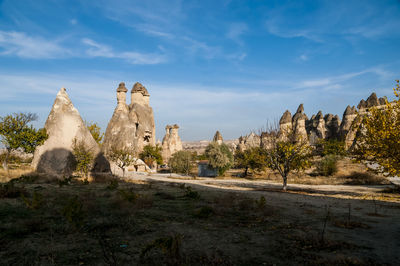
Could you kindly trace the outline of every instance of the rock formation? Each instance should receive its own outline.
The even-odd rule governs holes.
[[[182,142],[179,136],[178,131],[179,127],[176,123],[175,125],[167,125],[165,129],[166,129],[166,132],[164,137],[162,141],[162,155],[164,163],[168,163],[169,159],[174,153],[183,149]]]
[[[254,147],[260,147],[261,143],[261,137],[253,132],[250,133],[250,134],[244,137],[244,143],[245,149],[248,149]]]
[[[343,115],[342,123],[341,123],[339,131],[339,136],[343,139],[345,138],[351,128],[352,125],[354,120],[357,116],[357,109],[353,106],[354,107],[347,106]]]
[[[305,115],[304,110],[303,104],[300,104],[295,114],[292,119],[293,128],[295,135],[304,140],[307,140],[308,138],[306,128],[306,120],[308,120],[307,116]]]
[[[218,131],[217,130],[213,138],[213,142],[217,142],[220,146],[223,142],[223,138],[220,132]]]
[[[386,106],[386,98],[378,98],[376,94],[377,93],[372,93],[367,99],[367,100],[362,99],[358,105],[358,112],[354,112],[356,113],[351,125],[351,126],[346,133],[344,138],[345,142],[345,145],[346,149],[350,149],[355,143],[357,138],[357,132],[362,129],[361,128],[362,117],[368,114],[370,108],[374,107],[380,109],[385,108]]]
[[[131,91],[131,104],[127,106],[126,97],[127,90],[123,82],[119,84],[117,91],[117,106],[114,111],[113,115],[107,127],[102,148],[106,155],[113,147],[118,148],[125,148],[132,149],[138,153],[142,151],[144,146],[149,145],[155,145],[155,127],[153,111],[149,104],[149,98],[150,96],[146,88],[141,83],[135,83]]]
[[[288,110],[285,111],[279,122],[280,136],[284,135],[283,130],[292,129],[297,136],[308,140],[311,145],[315,145],[319,139],[339,139],[344,140],[347,148],[351,147],[356,140],[356,134],[359,128],[363,115],[368,114],[370,108],[385,108],[387,100],[386,98],[378,98],[376,94],[372,93],[366,100],[361,100],[357,108],[348,106],[347,107],[343,115],[342,122],[338,115],[328,114],[324,116],[320,110],[316,115],[313,115],[309,120],[304,112],[304,106],[301,104],[292,118],[290,118],[291,114]],[[267,143],[268,135],[263,133],[261,137],[263,143]]]
[[[292,130],[292,116],[289,110],[286,110],[282,116],[279,122],[279,127],[281,132],[288,131]]]
[[[72,151],[73,141],[82,142],[90,149],[95,156],[95,163],[93,169],[96,172],[105,172],[110,170],[110,165],[101,153],[98,145],[87,128],[78,111],[74,106],[69,98],[65,88],[62,88],[57,95],[50,113],[45,124],[45,128],[49,137],[44,143],[36,149],[32,163],[37,172],[44,173],[57,177],[70,176],[75,169],[76,163]]]

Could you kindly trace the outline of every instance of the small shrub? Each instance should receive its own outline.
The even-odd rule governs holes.
[[[18,178],[12,180],[15,182],[20,183],[34,183],[38,181],[39,177],[38,175],[22,175]]]
[[[83,204],[82,204],[80,199],[76,196],[75,197],[68,200],[67,204],[63,207],[62,212],[62,214],[66,219],[69,223],[77,229],[81,228],[84,224],[85,220],[85,214],[83,208]]]
[[[345,156],[347,152],[346,153],[345,145],[344,141],[335,140],[333,139],[329,140],[325,140],[321,139],[317,144],[315,149],[316,155],[325,156],[332,155],[341,156]]]
[[[193,199],[198,199],[200,198],[200,194],[196,191],[192,190],[193,189],[189,186],[187,187],[186,188],[186,189],[184,197],[185,197]]]
[[[333,175],[338,172],[337,163],[337,156],[335,155],[328,155],[324,157],[317,163],[317,169],[316,169],[319,174],[325,176],[329,176]]]
[[[389,182],[385,177],[379,176],[366,172],[353,172],[349,175],[343,177],[348,180],[344,183],[346,184],[353,185],[373,185],[388,184]]]
[[[142,251],[140,257],[142,261],[146,258],[147,254],[154,250],[158,250],[162,252],[165,257],[166,263],[168,265],[179,265],[179,261],[181,260],[182,235],[178,234],[174,234],[173,236],[159,238],[146,245]]]
[[[23,187],[18,187],[14,185],[14,182],[7,182],[9,183],[1,184],[0,185],[0,198],[17,198],[21,196],[22,195],[27,195],[27,192],[25,188]]]
[[[266,200],[264,196],[262,196],[257,200],[256,201],[256,205],[259,210],[260,208],[260,210],[265,208],[266,204]]]
[[[204,219],[208,218],[214,214],[214,209],[209,206],[204,206],[197,209],[194,214],[194,217],[202,219]]]
[[[247,198],[243,199],[241,199],[237,204],[239,210],[244,211],[249,210],[253,210],[255,205],[255,201],[251,199]]]
[[[87,179],[90,171],[94,162],[94,154],[92,150],[92,148],[87,147],[85,143],[82,141],[78,141],[76,138],[73,140],[72,151],[76,161],[76,170],[78,171]]]
[[[112,178],[107,186],[107,189],[112,190],[113,190],[117,189],[119,185],[118,180],[119,179],[114,178],[113,180]]]
[[[72,181],[72,176],[68,177],[64,177],[62,180],[58,180],[58,184],[60,188],[61,187],[65,185],[70,185]]]
[[[123,199],[129,202],[133,203],[138,199],[138,195],[134,192],[132,188],[128,189],[123,189],[119,190],[119,194],[121,197]]]
[[[163,199],[169,200],[173,200],[177,198],[175,196],[165,192],[156,192],[154,195],[159,197]]]
[[[30,199],[26,197],[22,194],[21,193],[21,197],[27,207],[31,209],[39,209],[42,205],[44,201],[43,199],[43,195],[35,191],[33,195],[32,199]]]

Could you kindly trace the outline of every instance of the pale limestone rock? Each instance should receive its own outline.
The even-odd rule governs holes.
[[[109,164],[102,154],[98,145],[87,128],[78,111],[73,105],[66,92],[65,88],[62,88],[57,95],[50,113],[45,124],[45,128],[49,137],[44,143],[36,149],[32,163],[37,172],[45,173],[57,177],[70,176],[75,169],[76,163],[72,151],[72,146],[75,139],[79,142],[83,142],[93,153],[96,157],[93,171],[98,172],[107,172],[110,168]]]
[[[179,127],[176,123],[175,125],[167,125],[165,129],[166,129],[166,133],[163,139],[162,144],[162,153],[163,161],[167,164],[170,158],[175,152],[180,151],[183,149],[182,142],[179,136],[178,131]]]
[[[127,148],[133,150],[139,154],[145,145],[155,145],[155,127],[153,111],[149,104],[149,94],[146,88],[141,83],[135,83],[131,91],[131,103],[128,107],[126,103],[126,96],[127,90],[124,83],[120,83],[117,89],[117,106],[114,111],[113,115],[107,127],[102,148],[105,154],[109,153],[113,147],[120,148]]]
[[[223,138],[220,132],[218,131],[217,130],[213,138],[213,142],[217,142],[220,146],[223,142]]]
[[[354,107],[347,106],[347,107],[343,115],[343,118],[340,126],[339,133],[339,137],[345,140],[348,133],[352,126],[353,122],[357,116],[357,111],[355,107],[353,106]]]
[[[325,121],[326,131],[327,133],[326,138],[330,139],[331,138],[337,138],[341,122],[339,116],[337,115],[334,116],[333,114],[327,114],[324,119]]]
[[[292,116],[289,110],[286,110],[282,116],[279,122],[279,127],[281,132],[286,132],[292,130],[293,125],[292,124]]]
[[[293,117],[292,120],[294,131],[294,133],[298,138],[304,140],[302,141],[308,140],[308,137],[306,129],[306,124],[305,124],[308,119],[304,112],[304,109],[303,104],[300,104],[297,110],[297,111]]]
[[[244,141],[245,149],[247,149],[255,147],[260,147],[261,145],[261,137],[253,132],[252,132],[244,138]]]

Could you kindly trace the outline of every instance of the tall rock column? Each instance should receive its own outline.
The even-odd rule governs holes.
[[[303,104],[300,104],[295,114],[292,119],[293,126],[294,128],[294,132],[296,136],[297,137],[305,141],[308,141],[308,138],[306,128],[306,120],[308,120],[306,114],[305,116]]]
[[[167,125],[165,129],[166,129],[166,133],[163,139],[162,144],[162,153],[163,161],[167,164],[170,158],[175,152],[180,151],[183,149],[182,142],[179,136],[178,131],[179,127],[176,123],[175,125]]]
[[[114,111],[113,115],[107,127],[102,148],[106,154],[110,152],[113,147],[118,148],[124,148],[131,149],[139,153],[142,151],[144,146],[149,145],[155,146],[155,125],[153,111],[149,104],[149,98],[150,96],[146,88],[141,83],[135,83],[131,91],[131,104],[127,106],[126,97],[127,90],[124,83],[122,81],[117,88],[117,106]]]

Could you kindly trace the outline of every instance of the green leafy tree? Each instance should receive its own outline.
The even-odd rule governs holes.
[[[1,141],[6,149],[6,155],[3,162],[3,168],[8,171],[8,158],[11,152],[11,151],[19,149],[19,148],[28,153],[33,153],[37,146],[41,145],[46,140],[48,136],[45,129],[35,129],[30,123],[37,120],[37,115],[30,113],[17,113],[5,116],[0,118],[0,133]]]
[[[327,140],[322,139],[320,140],[319,140],[316,146],[316,153],[319,155],[324,156],[331,155],[342,156],[346,155],[345,142],[340,140],[333,139]]]
[[[209,162],[209,165],[214,168],[218,169],[219,175],[223,175],[226,171],[232,167],[233,163],[233,155],[229,148],[226,144],[222,143],[223,144],[219,144],[216,142],[211,142],[207,147],[205,151],[205,156]]]
[[[143,150],[139,155],[140,159],[144,161],[147,165],[151,167],[155,161],[157,164],[158,165],[162,165],[163,163],[162,155],[161,154],[162,148],[159,146],[146,145]]]
[[[74,138],[72,148],[72,152],[75,158],[77,164],[76,166],[76,170],[79,171],[87,180],[90,170],[92,169],[94,161],[94,154],[90,148],[85,145],[84,141],[79,141],[75,139]]]
[[[137,153],[135,150],[127,148],[122,148],[112,147],[110,152],[108,152],[107,157],[119,167],[123,172],[123,178],[125,175],[126,168],[130,166],[130,165],[134,165],[136,169],[137,159]]]
[[[193,155],[191,152],[187,151],[177,151],[179,152],[175,152],[169,160],[169,166],[172,172],[184,174],[189,175],[191,169],[193,165]]]
[[[310,159],[312,155],[311,153],[311,149],[307,141],[297,137],[293,131],[287,131],[287,137],[283,138],[279,135],[277,129],[271,129],[263,134],[269,135],[269,144],[266,150],[266,162],[268,166],[273,170],[277,171],[281,176],[283,180],[283,190],[287,190],[287,179],[290,172],[294,170],[298,170],[297,171],[305,169],[311,166],[311,162]]]
[[[248,174],[248,170],[250,169],[253,171],[261,171],[265,169],[266,165],[266,155],[265,150],[259,147],[255,147],[242,151],[237,151],[234,156],[235,164],[236,168],[244,168],[245,170],[244,174],[243,175],[245,178]]]
[[[89,122],[85,121],[85,124],[91,134],[96,142],[100,145],[101,145],[104,135],[105,134],[101,132],[101,128],[99,127],[97,123],[93,122]]]
[[[374,163],[376,164],[376,171],[384,174],[396,176],[400,176],[400,93],[400,87],[399,80],[396,80],[396,86],[393,90],[396,98],[392,103],[386,102],[386,108],[380,109],[374,107],[369,110],[369,114],[364,116],[359,130],[357,134],[357,138],[354,152],[358,160],[367,164]]]

